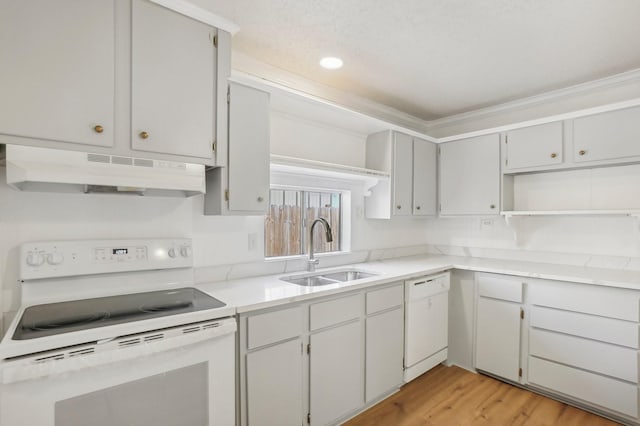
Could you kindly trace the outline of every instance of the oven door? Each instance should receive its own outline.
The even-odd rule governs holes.
[[[136,334],[87,345],[80,345],[3,361],[0,365],[0,424],[8,426],[102,426],[125,425],[154,426],[192,426],[235,425],[235,319],[223,319]]]

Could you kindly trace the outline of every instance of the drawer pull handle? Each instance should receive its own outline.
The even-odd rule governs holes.
[[[421,282],[416,282],[412,284],[415,286],[422,285],[427,283],[427,281],[419,281]]]

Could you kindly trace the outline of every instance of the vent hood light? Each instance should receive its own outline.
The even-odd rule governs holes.
[[[339,69],[343,66],[343,62],[340,58],[334,57],[325,57],[320,60],[320,64],[323,68],[331,70]]]

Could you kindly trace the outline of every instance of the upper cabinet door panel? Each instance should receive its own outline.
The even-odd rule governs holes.
[[[228,181],[229,199],[228,210],[265,214],[269,205],[269,197],[270,165],[269,159],[270,147],[270,98],[268,93],[249,87],[233,83],[230,86],[229,123]]]
[[[132,149],[137,150],[211,159],[214,138],[215,52],[213,41],[215,30],[204,24],[144,0],[133,0],[132,5]]]
[[[393,178],[394,196],[393,214],[397,216],[402,216],[411,215],[412,209],[412,176],[413,150],[412,146],[413,142],[413,138],[407,135],[400,133],[395,133]]]
[[[113,145],[114,137],[114,1],[40,0],[21,0],[17,1],[3,1],[0,5],[0,95],[0,134],[57,141],[108,147]]]
[[[436,163],[436,144],[418,139],[414,137],[413,156],[413,216],[432,216],[436,215],[436,184],[437,180]]]
[[[506,156],[505,169],[509,170],[540,166],[545,166],[559,164],[563,162],[563,127],[562,122],[555,122],[531,127],[518,129],[507,132],[505,142]]]
[[[440,189],[441,215],[477,215],[498,214],[500,198],[499,134],[493,134],[440,144]]]
[[[574,143],[573,148],[574,162],[587,162],[603,160],[624,159],[630,157],[640,157],[640,107],[626,109],[578,118],[574,119]]]

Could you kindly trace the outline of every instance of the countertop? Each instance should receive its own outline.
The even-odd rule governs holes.
[[[640,290],[640,271],[598,268],[520,261],[483,258],[434,255],[415,256],[387,259],[332,268],[320,269],[317,272],[354,268],[379,274],[374,277],[354,281],[315,287],[306,287],[293,284],[280,280],[281,276],[299,275],[305,272],[260,276],[219,282],[198,284],[197,288],[234,307],[237,313],[244,313],[294,302],[306,301],[311,299],[374,286],[454,269],[521,276],[528,278],[537,278]]]

